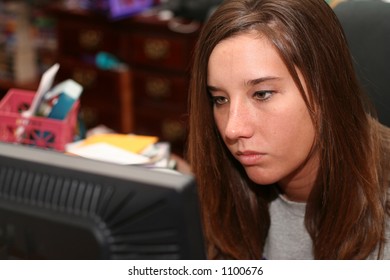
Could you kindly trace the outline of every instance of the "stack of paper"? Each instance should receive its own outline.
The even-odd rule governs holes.
[[[92,159],[127,165],[141,165],[163,167],[167,167],[170,153],[170,148],[168,143],[157,143],[159,137],[128,134],[107,133],[90,136],[83,140],[67,145],[66,149],[67,153]]]

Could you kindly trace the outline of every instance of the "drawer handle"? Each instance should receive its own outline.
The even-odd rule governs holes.
[[[95,83],[97,79],[97,75],[95,71],[77,70],[73,72],[72,79],[79,83],[86,89],[86,88],[90,88]]]
[[[185,136],[185,130],[183,126],[179,121],[169,120],[164,120],[162,124],[162,134],[163,138],[170,142],[174,142],[183,140]]]
[[[147,80],[145,86],[145,90],[148,96],[149,96],[156,99],[162,99],[167,98],[170,96],[171,92],[171,84],[169,80],[160,78],[152,78]]]
[[[87,50],[94,50],[98,49],[102,41],[102,33],[98,31],[92,30],[84,30],[86,31],[82,31],[79,35],[79,42],[81,47]]]
[[[160,60],[166,58],[167,58],[168,54],[169,54],[170,46],[169,42],[166,40],[152,39],[150,39],[145,41],[144,48],[144,53],[147,58],[153,60]]]
[[[188,34],[193,33],[200,29],[200,23],[195,21],[192,21],[188,23],[184,23],[177,19],[178,18],[172,18],[168,23],[168,28],[173,31],[179,33]]]

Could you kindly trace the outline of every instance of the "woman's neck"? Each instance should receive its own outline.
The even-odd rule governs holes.
[[[289,176],[278,182],[279,187],[284,196],[289,200],[299,202],[306,202],[314,185],[317,178],[319,166],[319,159],[318,152],[313,152],[306,162],[302,166]]]

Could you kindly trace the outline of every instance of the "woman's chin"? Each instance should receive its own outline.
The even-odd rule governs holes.
[[[281,179],[280,178],[272,174],[272,172],[264,170],[259,170],[258,168],[248,167],[246,168],[245,169],[247,174],[250,179],[257,184],[262,185],[270,185],[275,183],[279,181]]]

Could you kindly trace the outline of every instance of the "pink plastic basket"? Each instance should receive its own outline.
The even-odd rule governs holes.
[[[10,89],[0,102],[0,141],[18,143],[63,151],[65,150],[65,145],[73,141],[76,129],[77,121],[77,115],[79,107],[79,103],[77,100],[70,113],[65,120],[59,120],[35,116],[28,118],[23,117],[20,113],[28,109],[34,97],[35,92],[31,91],[16,89]],[[17,129],[22,130],[23,134],[17,138]]]

